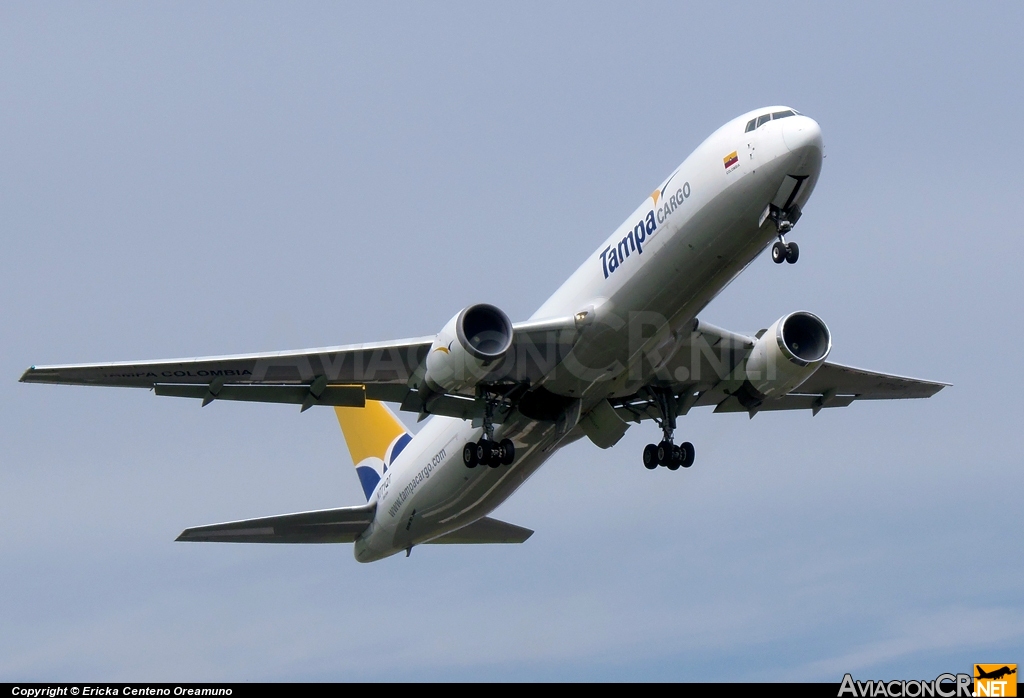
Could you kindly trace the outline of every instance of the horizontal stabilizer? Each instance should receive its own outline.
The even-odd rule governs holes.
[[[428,542],[430,544],[496,544],[523,543],[533,534],[532,530],[488,517],[484,517],[462,528]]]
[[[306,544],[311,543],[352,543],[372,522],[376,507],[376,501],[366,505],[271,516],[188,528],[179,535],[176,541]]]

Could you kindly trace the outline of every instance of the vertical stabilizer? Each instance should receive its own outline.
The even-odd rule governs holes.
[[[337,417],[366,498],[369,500],[381,478],[400,453],[411,440],[412,436],[403,424],[385,404],[379,401],[367,400],[364,407],[334,407]]]

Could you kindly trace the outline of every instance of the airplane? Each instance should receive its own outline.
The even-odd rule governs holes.
[[[976,670],[977,674],[976,679],[990,679],[997,680],[1009,675],[1016,673],[1016,668],[1011,668],[1005,665],[998,669],[988,672],[981,669],[980,666],[976,666]]]
[[[560,448],[585,437],[602,450],[614,446],[632,424],[654,422],[662,437],[644,448],[641,460],[646,468],[689,469],[695,462],[695,448],[690,441],[676,442],[677,421],[695,407],[713,407],[715,412],[812,411],[848,406],[855,400],[929,398],[948,384],[879,373],[827,362],[833,341],[826,323],[808,311],[790,312],[753,336],[728,331],[699,319],[697,314],[769,246],[775,264],[798,262],[799,245],[786,239],[800,219],[822,171],[823,141],[818,122],[787,106],[772,106],[748,112],[726,123],[697,147],[526,321],[515,323],[498,307],[480,303],[462,309],[434,336],[296,351],[122,363],[33,366],[22,375],[21,382],[149,388],[157,395],[197,398],[204,406],[218,399],[334,407],[366,499],[366,504],[186,528],[176,540],[263,543],[351,543],[358,562],[379,560],[423,544],[523,543],[533,531],[488,516]],[[427,421],[414,436],[385,402]]]

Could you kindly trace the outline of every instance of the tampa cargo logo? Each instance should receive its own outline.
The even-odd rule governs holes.
[[[848,696],[854,698],[1011,698],[1017,696],[1017,664],[974,664],[974,675],[963,673],[944,673],[932,680],[857,681],[848,673],[844,675],[837,698]]]
[[[690,186],[688,181],[666,200],[664,197],[665,192],[678,170],[669,179],[661,190],[655,190],[648,199],[653,200],[654,206],[618,243],[607,246],[600,255],[605,280],[620,267],[634,250],[640,256],[643,252],[643,243],[653,236],[658,227],[666,222],[671,214],[690,196]],[[659,199],[663,202],[658,206]]]

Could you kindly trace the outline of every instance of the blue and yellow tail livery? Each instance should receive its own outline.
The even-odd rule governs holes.
[[[367,400],[364,407],[335,407],[336,414],[365,495],[368,502],[380,480],[394,461],[411,440],[412,436],[393,412],[382,402]]]

